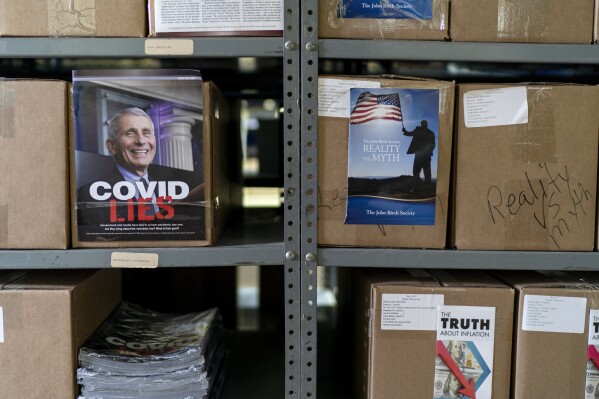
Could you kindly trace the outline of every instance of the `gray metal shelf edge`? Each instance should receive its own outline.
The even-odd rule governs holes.
[[[51,250],[6,250],[0,251],[0,269],[62,269],[111,268],[111,256],[114,252],[137,253],[150,253],[158,255],[158,267],[197,267],[220,266],[255,265],[282,265],[284,260],[284,243],[279,243],[206,247],[164,248],[119,248]]]
[[[425,41],[374,40],[333,39],[320,39],[318,43],[319,58],[350,59],[364,59],[424,61],[485,62],[510,63],[547,63],[570,64],[599,64],[599,45],[585,44],[547,44],[525,43],[485,43],[463,42]]]
[[[321,247],[318,251],[318,264],[325,266],[356,267],[390,267],[423,268],[505,270],[510,269],[531,270],[599,270],[599,253],[595,252],[508,251],[439,250],[409,249],[367,248],[327,248]]]
[[[0,58],[59,58],[70,57],[79,58],[162,57],[262,57],[282,57],[284,42],[282,37],[222,37],[157,39],[153,38],[23,38],[1,37],[0,42]],[[162,49],[157,49],[157,40],[172,40],[173,45],[165,44]]]

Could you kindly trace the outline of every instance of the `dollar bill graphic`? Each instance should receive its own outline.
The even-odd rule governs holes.
[[[585,399],[599,399],[599,369],[594,365],[592,361],[587,361],[586,383],[585,388]]]
[[[468,381],[472,379],[476,382],[483,372],[482,368],[479,364],[474,355],[466,343],[462,341],[443,341],[443,343],[454,360],[456,364],[464,376]],[[459,382],[457,377],[452,373],[442,359],[436,356],[435,372],[434,393],[434,399],[459,398],[467,398],[459,393],[459,389],[463,388]]]

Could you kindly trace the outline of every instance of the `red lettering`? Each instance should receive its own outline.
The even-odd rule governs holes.
[[[115,199],[111,199],[113,200],[110,200],[110,223],[114,223],[117,222],[116,200]]]
[[[135,219],[135,208],[133,199],[128,199],[127,202],[127,221],[134,221]]]
[[[139,198],[138,203],[138,213],[137,211],[139,221],[151,221],[155,219],[155,215],[146,215],[147,211],[152,211],[153,207],[151,203],[151,198],[147,199],[145,199]],[[148,201],[150,201],[150,205],[146,205]]]
[[[124,222],[126,218],[118,217],[117,210],[117,202],[115,199],[111,199],[109,204],[110,218],[110,223],[123,222]]]
[[[157,219],[169,219],[173,218],[175,213],[173,207],[164,202],[166,199],[166,202],[171,202],[173,197],[169,196],[164,197],[160,196],[162,197],[158,197],[156,202],[158,207],[160,210],[156,215]],[[165,211],[166,213],[164,214],[160,211]]]

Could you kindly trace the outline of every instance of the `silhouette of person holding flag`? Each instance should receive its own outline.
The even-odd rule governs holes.
[[[435,145],[435,134],[429,129],[427,120],[422,120],[420,126],[416,127],[413,131],[409,131],[402,127],[402,131],[405,136],[413,137],[406,154],[414,154],[413,172],[413,176],[419,179],[422,170],[424,174],[424,181],[427,183],[431,182],[431,159]]]

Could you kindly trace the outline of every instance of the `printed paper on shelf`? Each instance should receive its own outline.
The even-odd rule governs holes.
[[[381,88],[380,82],[371,81],[349,80],[336,79],[318,78],[318,102],[319,106],[318,111],[320,117],[350,118],[350,88]]]
[[[444,304],[444,295],[408,294],[382,294],[381,327],[382,330],[418,330],[435,331],[437,328],[437,307]]]
[[[464,118],[466,128],[472,128],[511,125],[528,123],[528,110],[527,91],[526,87],[509,87],[507,88],[498,88],[494,89],[469,91],[464,94]]]
[[[437,331],[435,373],[434,388],[434,399],[451,398],[492,399],[492,375],[494,353],[495,307],[457,306],[439,306],[437,310]]]
[[[155,12],[156,32],[163,33],[192,32],[258,31],[283,31],[283,0],[242,1],[196,0],[177,1],[173,0],[155,0]]]
[[[587,363],[586,368],[585,395],[585,399],[594,399],[599,397],[599,309],[591,309],[589,313],[589,324],[588,347]]]
[[[3,315],[3,309],[4,308],[0,307],[0,343],[3,343],[4,341],[4,332]]]
[[[388,0],[384,1],[376,0],[343,0],[341,6],[341,11],[340,13],[343,18],[360,18],[383,19],[406,19],[429,20],[432,18],[433,8],[433,0]]]
[[[385,88],[350,88],[350,119],[348,145],[348,174],[345,224],[396,225],[434,225],[436,220],[437,178],[439,146],[439,105],[440,97],[438,89]]]
[[[74,135],[74,159],[76,198],[77,234],[79,241],[129,241],[202,240],[206,238],[205,207],[209,205],[204,195],[204,179],[202,112],[203,81],[199,71],[179,69],[96,70],[73,71]],[[174,123],[189,128],[182,134],[173,134]]]
[[[522,330],[527,331],[567,333],[576,333],[580,334],[584,333],[586,313],[586,298],[573,297],[553,296],[525,295],[523,309]]]

